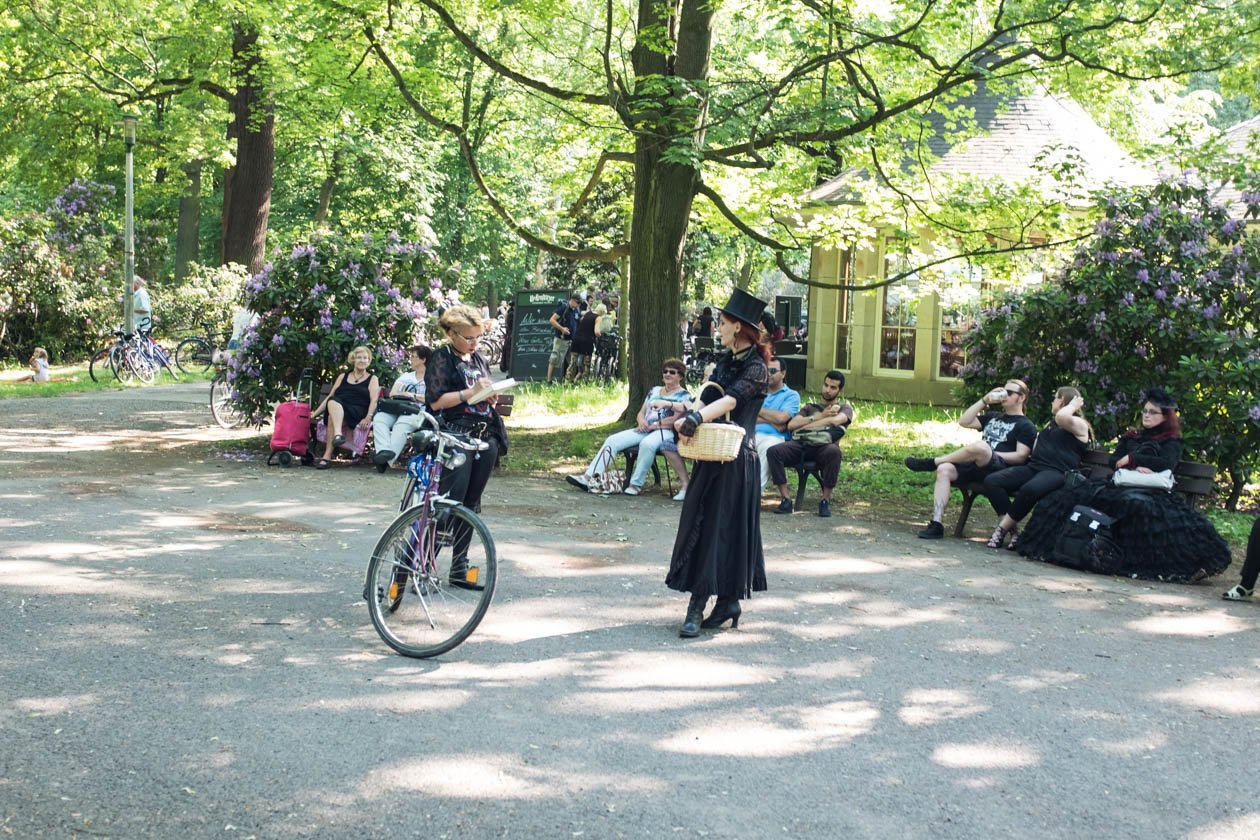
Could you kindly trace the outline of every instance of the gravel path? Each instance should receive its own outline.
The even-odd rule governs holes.
[[[5,401],[0,465],[0,832],[18,837],[523,837],[1254,838],[1260,835],[1255,759],[1260,727],[1260,608],[1218,600],[1226,582],[1169,587],[1077,574],[988,551],[976,542],[916,540],[912,523],[876,522],[841,506],[831,521],[804,514],[763,519],[771,590],[747,602],[739,630],[677,638],[686,599],[662,585],[678,509],[663,492],[607,499],[580,494],[557,479],[497,477],[483,507],[503,559],[497,601],[469,642],[436,662],[395,657],[376,639],[359,596],[366,556],[396,507],[400,476],[340,465],[329,471],[264,466],[210,425],[204,384],[76,397]]]

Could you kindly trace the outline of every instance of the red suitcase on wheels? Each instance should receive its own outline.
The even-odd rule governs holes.
[[[303,458],[307,453],[310,429],[312,407],[309,400],[296,399],[297,394],[302,392],[302,383],[307,381],[307,371],[303,371],[294,399],[280,404],[276,408],[270,445],[271,452],[267,460],[268,466],[278,462],[283,466],[291,466],[294,457]]]

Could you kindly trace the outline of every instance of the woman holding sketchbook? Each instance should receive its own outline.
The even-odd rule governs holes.
[[[493,384],[488,362],[476,349],[483,332],[483,322],[479,310],[466,305],[455,305],[445,310],[438,323],[447,336],[447,342],[431,354],[425,373],[425,399],[430,412],[437,417],[444,429],[460,435],[485,441],[489,448],[469,455],[468,461],[457,469],[443,471],[440,491],[478,512],[482,494],[499,457],[507,452],[506,432],[495,408],[504,383]]]

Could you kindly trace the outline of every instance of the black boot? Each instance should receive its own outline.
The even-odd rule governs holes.
[[[690,599],[686,615],[679,635],[683,638],[693,638],[699,636],[699,628],[703,615],[704,608],[707,602],[707,596],[693,594]]]
[[[733,630],[737,627],[741,612],[741,608],[738,599],[719,597],[710,615],[701,623],[701,627],[705,629],[718,628],[729,619]]]

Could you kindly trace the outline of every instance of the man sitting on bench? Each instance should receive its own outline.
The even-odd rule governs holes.
[[[906,457],[905,464],[911,470],[936,473],[932,518],[927,527],[917,535],[924,539],[939,539],[944,536],[943,515],[954,483],[961,486],[982,481],[990,473],[1025,462],[1030,455],[1037,433],[1036,426],[1023,414],[1029,388],[1019,379],[1010,379],[1003,387],[995,388],[965,410],[959,419],[959,426],[982,431],[982,439],[947,454],[933,458]],[[986,406],[1000,407],[1001,411],[993,410],[981,413]]]
[[[793,435],[792,439],[772,447],[767,451],[767,460],[772,480],[779,490],[781,501],[775,512],[782,514],[792,514],[793,503],[788,491],[786,467],[812,461],[817,465],[823,496],[819,504],[818,517],[828,517],[832,515],[830,503],[838,479],[842,456],[837,443],[856,414],[852,406],[839,400],[845,381],[844,373],[833,369],[825,375],[820,402],[805,405],[797,415],[788,421],[787,430]]]

